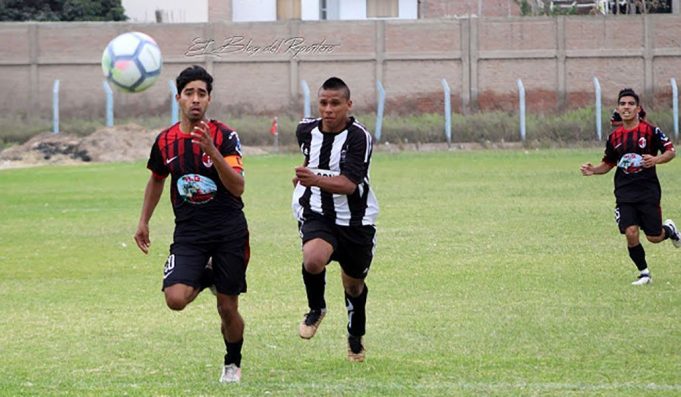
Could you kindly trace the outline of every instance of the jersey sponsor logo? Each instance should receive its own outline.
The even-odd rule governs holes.
[[[203,154],[202,152],[202,161],[203,165],[207,168],[211,168],[213,165],[213,163],[211,157],[204,152]]]
[[[197,174],[187,174],[180,177],[177,182],[178,194],[187,202],[194,204],[204,204],[214,199],[217,191],[217,186],[213,180],[205,176]]]
[[[172,157],[166,160],[165,163],[167,165],[169,164],[177,158],[179,156],[176,156]]]
[[[625,174],[634,174],[639,172],[643,170],[644,161],[642,156],[636,153],[627,153],[622,156],[617,165]]]
[[[641,137],[638,141],[638,146],[643,149],[644,148],[646,147],[647,143],[646,139],[645,137]]]
[[[317,175],[327,177],[339,176],[341,172],[337,171],[330,170],[315,168],[310,168],[308,169]]]

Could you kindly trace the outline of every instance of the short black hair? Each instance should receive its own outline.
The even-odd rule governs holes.
[[[199,80],[205,82],[208,93],[209,95],[212,90],[212,86],[213,78],[204,68],[198,65],[192,65],[181,72],[178,76],[176,80],[176,85],[178,93],[181,93],[185,86],[189,83],[193,81]]]
[[[350,90],[347,84],[341,79],[337,77],[331,77],[324,82],[319,90],[333,90],[342,91],[347,100],[351,99],[350,98]]]
[[[639,105],[639,97],[637,93],[631,88],[625,88],[621,90],[620,91],[618,95],[618,104],[622,97],[629,96],[633,97],[635,100],[637,105]]]

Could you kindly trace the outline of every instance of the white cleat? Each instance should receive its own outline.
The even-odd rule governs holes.
[[[636,281],[632,282],[632,285],[636,285],[636,286],[640,285],[644,285],[652,283],[652,279],[650,275],[651,274],[641,274]]]
[[[672,234],[669,238],[674,246],[674,247],[679,248],[681,248],[681,236],[673,221],[671,219],[667,219],[663,224],[668,227],[672,230]]]
[[[228,365],[224,365],[220,379],[220,383],[239,383],[241,378],[241,369],[234,364],[230,364]]]

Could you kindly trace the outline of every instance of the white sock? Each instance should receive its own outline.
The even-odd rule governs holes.
[[[640,271],[641,276],[642,275],[649,275],[650,273],[648,268],[646,268]]]

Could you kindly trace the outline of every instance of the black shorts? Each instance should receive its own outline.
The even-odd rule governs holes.
[[[338,261],[344,273],[353,278],[364,279],[368,274],[373,258],[375,247],[375,237],[376,231],[375,226],[340,226],[320,216],[309,218],[298,225],[303,244],[312,239],[320,238],[332,245],[334,251],[329,261]]]
[[[248,234],[244,237],[224,242],[216,243],[173,243],[170,248],[170,254],[164,266],[163,273],[163,289],[179,283],[197,288],[201,287],[201,279],[208,259],[212,257],[212,263],[215,287],[219,293],[230,295],[237,295],[247,291],[246,276],[246,271],[250,256],[250,250]]]
[[[660,203],[646,202],[640,203],[618,203],[615,209],[615,219],[619,227],[620,233],[624,234],[627,227],[635,225],[639,226],[647,236],[659,236],[662,232],[662,217]]]

